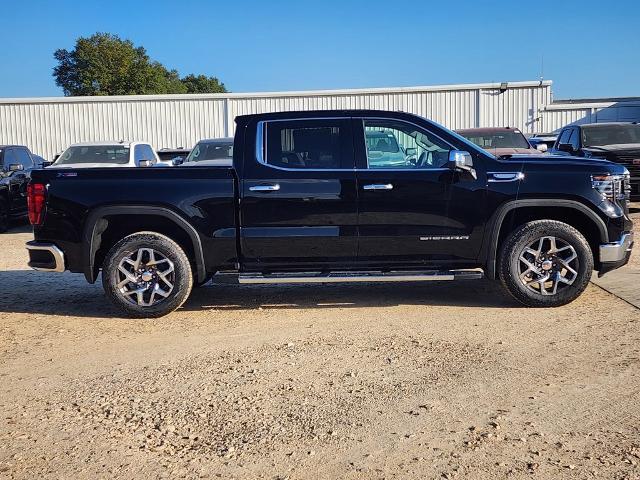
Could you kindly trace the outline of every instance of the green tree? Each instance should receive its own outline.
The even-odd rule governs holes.
[[[188,93],[223,93],[227,91],[223,83],[219,81],[217,77],[210,77],[203,75],[197,75],[190,74],[181,79],[181,81],[186,87]]]
[[[225,86],[214,77],[189,75],[181,79],[177,71],[168,69],[159,62],[151,60],[143,47],[137,47],[129,40],[124,40],[115,35],[104,33],[97,33],[89,37],[77,39],[74,50],[59,49],[55,51],[54,56],[58,63],[54,68],[53,75],[57,84],[67,96],[159,94],[206,93],[226,92]]]

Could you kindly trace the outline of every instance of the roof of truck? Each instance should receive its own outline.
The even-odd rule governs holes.
[[[596,123],[591,123],[576,125],[574,126],[581,127],[602,127],[613,126],[628,125],[637,124],[637,122],[600,122]]]
[[[252,118],[268,118],[278,119],[290,117],[299,118],[312,118],[316,117],[320,118],[333,117],[357,117],[361,116],[372,117],[378,116],[385,117],[402,117],[425,118],[414,114],[400,111],[375,110],[359,109],[348,109],[346,110],[323,110],[291,111],[263,113],[244,115],[240,115],[236,117],[236,121],[244,122]]]

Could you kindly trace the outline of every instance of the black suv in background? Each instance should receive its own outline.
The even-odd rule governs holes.
[[[31,170],[37,167],[32,155],[28,148],[24,146],[14,145],[0,145],[0,232],[5,232],[8,228],[10,218],[26,217],[27,213],[27,208],[26,191],[30,176]]]
[[[568,153],[574,156],[603,159],[620,164],[627,168],[631,175],[631,200],[640,200],[640,123],[621,123],[603,123],[565,126],[561,131],[551,153],[564,155]]]

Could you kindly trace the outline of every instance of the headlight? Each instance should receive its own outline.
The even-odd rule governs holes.
[[[611,175],[607,174],[601,175],[592,175],[592,187],[600,193],[604,199],[616,203],[623,200],[629,200],[630,196],[630,183],[629,172],[621,175]]]

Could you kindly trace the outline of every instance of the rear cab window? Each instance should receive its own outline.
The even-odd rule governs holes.
[[[259,153],[259,161],[269,166],[282,169],[303,170],[321,170],[352,169],[354,166],[352,150],[352,139],[350,119],[314,119],[310,120],[300,119],[299,120],[275,121],[260,122],[258,126],[264,136],[263,151]]]

